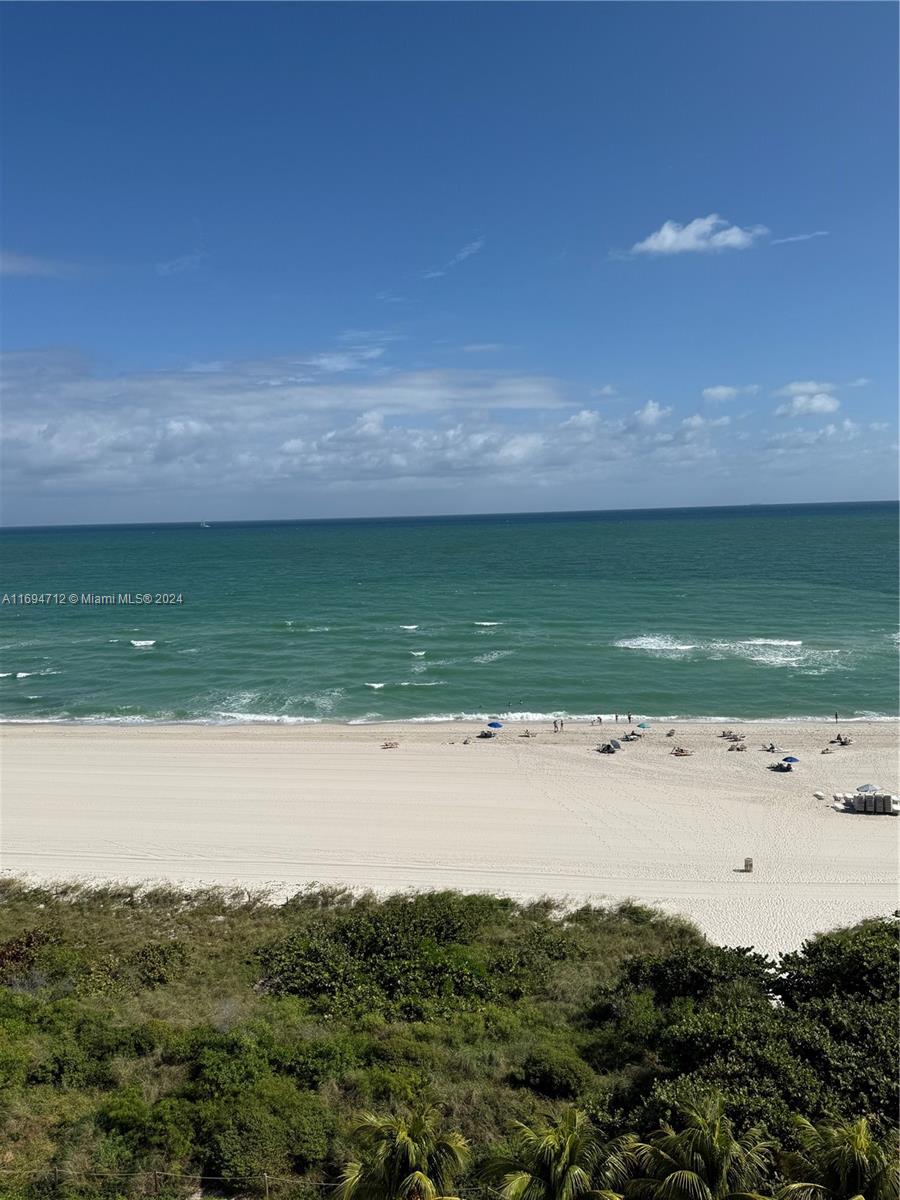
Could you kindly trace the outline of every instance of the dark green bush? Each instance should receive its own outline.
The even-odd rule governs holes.
[[[593,1075],[586,1063],[573,1052],[550,1046],[536,1048],[526,1057],[520,1070],[513,1075],[514,1081],[543,1095],[555,1099],[571,1099],[579,1095],[593,1083]]]

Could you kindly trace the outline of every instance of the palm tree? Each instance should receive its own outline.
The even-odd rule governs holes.
[[[781,1164],[784,1172],[792,1181],[778,1191],[778,1200],[896,1200],[900,1191],[900,1170],[898,1166],[897,1147],[886,1139],[880,1142],[874,1137],[865,1118],[849,1123],[824,1124],[815,1126],[805,1118],[795,1117],[794,1122],[801,1148],[799,1152],[785,1155]]]
[[[454,1178],[463,1171],[470,1157],[469,1142],[458,1132],[442,1130],[440,1114],[434,1108],[426,1108],[418,1112],[381,1117],[368,1113],[363,1115],[353,1132],[364,1147],[361,1161],[348,1162],[341,1173],[337,1191],[339,1200],[448,1200],[452,1193]]]
[[[627,1175],[632,1137],[621,1138],[605,1146],[599,1141],[587,1115],[573,1107],[567,1107],[556,1123],[541,1123],[533,1128],[521,1122],[513,1123],[512,1149],[491,1159],[482,1172],[485,1178],[496,1185],[503,1200],[621,1200],[620,1191]]]
[[[633,1152],[637,1168],[636,1176],[626,1185],[626,1196],[635,1200],[735,1200],[739,1197],[758,1200],[757,1188],[765,1184],[772,1167],[774,1143],[765,1139],[759,1129],[754,1128],[742,1137],[735,1137],[730,1121],[725,1117],[723,1096],[713,1092],[697,1102],[684,1104],[678,1108],[685,1125],[679,1132],[666,1123],[646,1142],[635,1145]]]

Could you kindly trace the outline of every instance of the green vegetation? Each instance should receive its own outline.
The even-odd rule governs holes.
[[[756,1193],[779,1200],[897,1200],[896,1160],[891,1141],[896,1109],[898,934],[896,921],[872,921],[815,939],[777,964],[749,950],[711,947],[691,925],[632,904],[565,913],[549,902],[522,906],[500,898],[446,893],[378,900],[333,890],[308,890],[277,906],[261,894],[65,887],[37,889],[6,880],[0,893],[0,1200],[87,1200],[152,1195],[178,1200],[194,1193],[306,1199],[336,1192],[344,1200],[433,1200],[448,1196],[513,1200],[715,1200]]]

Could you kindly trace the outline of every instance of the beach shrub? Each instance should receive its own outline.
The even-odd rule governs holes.
[[[330,1123],[319,1097],[312,1093],[299,1091],[289,1080],[269,1077],[245,1089],[237,1105],[229,1099],[206,1102],[198,1108],[199,1125],[206,1172],[237,1185],[252,1176],[261,1177],[264,1172],[274,1175],[286,1175],[294,1171],[303,1171],[322,1161],[327,1154]]]
[[[383,900],[310,890],[282,908],[255,894],[128,889],[30,888],[0,879],[0,941],[7,973],[0,978],[0,1195],[11,1200],[98,1200],[153,1194],[182,1200],[202,1172],[225,1175],[240,1196],[257,1186],[237,1179],[263,1172],[292,1181],[271,1184],[273,1198],[319,1196],[362,1151],[354,1132],[359,1114],[439,1104],[448,1126],[470,1139],[477,1159],[507,1140],[510,1121],[555,1125],[571,1098],[605,1136],[633,1131],[645,1140],[684,1103],[719,1089],[736,1132],[761,1122],[791,1150],[796,1112],[820,1124],[831,1111],[850,1121],[864,1117],[879,1138],[895,1120],[897,922],[874,921],[816,939],[776,964],[746,949],[712,948],[689,924],[635,905],[564,912],[550,901],[525,905],[490,897],[406,896]],[[465,1200],[490,1200],[474,1168],[457,1182]],[[150,1172],[128,1180],[88,1176],[89,1172]],[[54,1169],[75,1174],[56,1186]]]
[[[593,1073],[583,1060],[570,1051],[548,1045],[536,1048],[527,1055],[520,1070],[513,1074],[513,1081],[553,1099],[572,1099],[588,1088],[593,1080]]]

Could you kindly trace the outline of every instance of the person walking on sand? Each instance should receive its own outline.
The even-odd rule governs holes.
[[[836,711],[834,715],[835,723],[838,723],[839,719],[839,715]]]
[[[630,725],[632,722],[632,714],[629,712],[627,715],[627,723]]]
[[[554,733],[559,733],[559,724],[558,720],[554,719],[553,724],[553,729]]]
[[[619,714],[616,712],[614,715],[615,723],[619,723]]]

